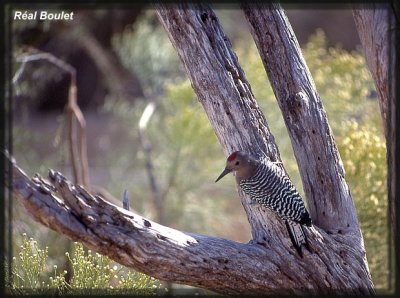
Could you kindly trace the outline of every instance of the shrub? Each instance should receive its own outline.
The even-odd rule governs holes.
[[[72,272],[72,278],[68,283],[65,278],[68,272],[65,270],[59,274],[56,264],[51,268],[47,265],[48,253],[48,247],[40,248],[36,240],[29,238],[23,233],[22,242],[17,257],[13,257],[12,267],[11,292],[15,294],[60,294],[64,293],[73,294],[88,294],[105,293],[114,294],[119,293],[149,295],[155,295],[161,284],[155,279],[146,275],[134,271],[117,264],[105,256],[95,253],[90,250],[86,251],[81,243],[74,242],[72,258],[67,251],[65,254],[71,264]]]

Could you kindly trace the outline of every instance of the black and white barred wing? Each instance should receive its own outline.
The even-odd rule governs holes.
[[[304,202],[289,178],[284,171],[273,163],[268,161],[266,162],[260,162],[257,166],[256,173],[250,178],[239,182],[240,186],[246,194],[247,194],[258,203],[274,211],[282,218],[286,220],[290,220],[304,224],[311,225],[311,220],[305,207]]]

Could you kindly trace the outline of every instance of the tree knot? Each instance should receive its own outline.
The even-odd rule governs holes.
[[[306,93],[302,92],[304,91],[300,91],[291,96],[291,98],[288,102],[288,109],[290,114],[295,117],[299,117],[301,114],[301,112],[303,112],[309,109],[309,98]]]

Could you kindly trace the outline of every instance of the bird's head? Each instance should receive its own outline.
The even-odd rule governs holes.
[[[216,180],[215,182],[219,181],[222,178],[226,175],[231,172],[236,172],[236,177],[239,181],[247,178],[254,172],[255,166],[255,160],[249,155],[244,152],[240,151],[235,151],[229,155],[226,161],[226,167]]]

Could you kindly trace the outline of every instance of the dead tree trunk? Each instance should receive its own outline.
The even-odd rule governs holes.
[[[389,4],[383,6],[375,4],[368,4],[353,9],[353,14],[358,33],[363,47],[367,64],[373,78],[379,97],[379,103],[385,135],[386,137],[390,126],[388,121],[390,121],[389,108],[390,98],[389,89],[390,85],[389,74],[389,66],[390,68],[389,58],[392,50],[394,50],[391,46],[392,34],[395,30],[393,13],[390,9]]]
[[[274,28],[268,35],[272,41],[277,43],[283,57],[284,67],[292,76],[279,83],[288,85],[289,95],[285,100],[294,107],[283,117],[292,117],[288,124],[293,126],[300,125],[293,132],[303,134],[307,145],[325,148],[327,152],[323,155],[311,154],[309,163],[299,160],[302,171],[317,172],[328,181],[322,186],[317,180],[306,193],[309,203],[314,204],[314,216],[318,224],[306,230],[313,253],[304,250],[304,257],[300,258],[294,249],[281,220],[268,210],[248,205],[250,200],[239,191],[242,203],[251,226],[253,240],[245,244],[224,239],[186,233],[165,227],[108,203],[100,198],[91,195],[81,187],[70,183],[58,173],[50,172],[50,185],[39,178],[30,179],[14,165],[13,170],[13,191],[28,210],[39,222],[125,265],[165,281],[182,283],[228,294],[266,293],[271,294],[298,294],[303,293],[328,294],[334,291],[364,295],[373,294],[373,286],[367,264],[361,236],[352,200],[343,177],[340,159],[336,151],[324,111],[315,90],[311,92],[307,81],[311,80],[308,72],[296,73],[292,67],[304,66],[297,43],[288,43],[287,39],[294,39],[289,26],[281,9],[277,6],[270,11],[266,10],[260,15],[251,17],[256,11],[246,10],[249,19],[260,17]],[[206,112],[226,155],[234,150],[241,149],[259,156],[268,155],[271,160],[280,160],[279,153],[264,117],[259,108],[243,71],[214,13],[208,6],[200,5],[166,6],[158,4],[157,13],[184,65],[197,95]],[[277,59],[283,59],[278,55],[269,55],[276,71],[282,72]],[[330,220],[326,224],[323,214],[324,210],[334,214],[325,214]],[[323,158],[324,164],[323,169],[319,168],[318,158]],[[312,194],[313,189],[318,195],[324,189],[322,198]],[[292,59],[300,59],[300,64],[292,64]],[[268,12],[275,17],[263,19]],[[289,85],[300,86],[294,92]],[[275,90],[278,100],[282,100],[278,95],[280,91]],[[273,83],[274,89],[283,87]],[[336,227],[331,219],[338,219]],[[300,122],[298,115],[306,118]]]
[[[396,206],[395,188],[398,187],[395,167],[396,163],[395,145],[396,135],[396,126],[395,119],[396,109],[395,105],[396,99],[396,69],[398,65],[395,54],[399,41],[396,42],[396,33],[399,37],[399,9],[395,1],[392,5],[388,4],[384,5],[371,4],[359,5],[353,9],[353,15],[359,36],[363,47],[366,60],[377,90],[384,132],[386,139],[388,174],[388,189],[389,209],[391,225],[391,237],[394,241],[398,236],[398,232],[396,228],[396,210],[399,210]],[[400,268],[400,260],[396,259],[397,268]],[[392,278],[389,278],[389,283],[393,282]],[[391,250],[391,254],[396,257]]]
[[[311,215],[315,224],[325,230],[336,230],[351,229],[361,237],[354,203],[344,178],[344,169],[328,123],[325,111],[292,29],[284,13],[278,4],[260,5],[256,6],[250,4],[243,7],[255,41],[279,105],[289,133],[301,176]]]

